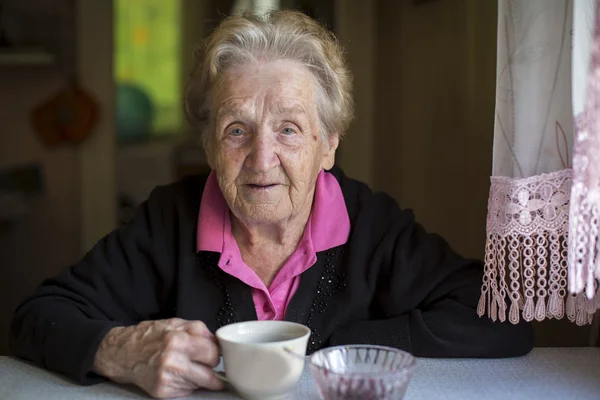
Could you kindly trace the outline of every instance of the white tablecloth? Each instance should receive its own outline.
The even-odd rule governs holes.
[[[479,400],[496,399],[600,399],[600,348],[537,348],[530,354],[521,358],[489,360],[475,359],[418,359],[415,373],[405,400],[430,399],[475,399]],[[133,399],[148,398],[142,392],[133,387],[104,383],[88,387],[82,387],[63,377],[40,369],[28,363],[9,357],[0,357],[0,400],[41,399],[45,400],[74,399],[92,400],[107,399]],[[295,392],[295,399],[308,400],[319,400],[318,392],[307,370]],[[214,393],[198,391],[186,399],[238,399],[230,393]]]

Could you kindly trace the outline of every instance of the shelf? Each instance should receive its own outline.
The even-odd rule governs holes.
[[[0,66],[18,66],[37,65],[41,66],[54,64],[56,57],[52,54],[43,50],[35,49],[22,49],[18,48],[16,49],[0,49]]]

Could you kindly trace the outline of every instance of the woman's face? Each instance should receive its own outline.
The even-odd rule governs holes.
[[[321,135],[316,103],[316,82],[306,67],[294,61],[280,60],[235,66],[227,70],[213,98],[214,131],[208,155],[211,166],[215,171],[220,188],[231,210],[236,217],[250,224],[275,223],[291,219],[311,206],[317,176],[321,169],[329,169],[333,166],[335,153],[338,143],[338,135]],[[331,137],[323,142],[323,136]]]

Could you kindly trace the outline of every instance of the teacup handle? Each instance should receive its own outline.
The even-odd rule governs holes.
[[[229,381],[225,373],[220,371],[213,371],[214,375],[220,380],[226,383],[229,383]]]

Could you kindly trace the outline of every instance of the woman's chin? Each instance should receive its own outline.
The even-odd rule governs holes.
[[[238,208],[238,212],[235,213],[238,218],[243,220],[247,223],[256,224],[275,222],[284,218],[285,210],[282,209],[279,201],[244,201],[243,205]]]
[[[252,205],[275,204],[279,203],[282,197],[284,188],[283,185],[270,185],[266,186],[250,185],[244,185],[241,194],[245,202]]]

